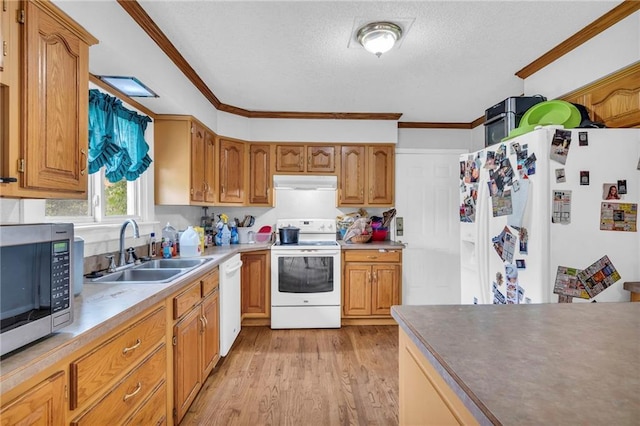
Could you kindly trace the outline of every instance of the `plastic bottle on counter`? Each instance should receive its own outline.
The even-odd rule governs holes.
[[[200,238],[197,232],[193,228],[191,225],[182,234],[180,238],[180,252],[181,257],[195,257],[201,255],[201,251]]]
[[[235,226],[231,228],[230,235],[230,243],[233,244],[238,244],[239,242],[239,237],[238,232],[236,227]]]
[[[164,241],[162,246],[163,254],[162,252],[164,258],[169,258],[177,255],[177,248],[176,239],[177,233],[175,228],[171,226],[168,221],[166,225],[162,231],[162,237]],[[168,246],[168,257],[166,251],[166,249]]]
[[[230,245],[231,237],[231,232],[228,227],[225,223],[222,228],[221,235],[221,245],[223,246]]]
[[[148,253],[149,257],[153,258],[157,256],[157,253],[155,232],[151,232],[150,235],[149,244],[149,248]]]

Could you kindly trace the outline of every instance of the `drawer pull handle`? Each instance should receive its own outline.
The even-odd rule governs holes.
[[[139,339],[137,339],[135,344],[133,346],[124,348],[122,351],[123,354],[125,354],[130,351],[137,349],[141,344],[141,340]]]
[[[125,394],[123,398],[123,401],[126,401],[140,392],[141,388],[142,387],[140,382],[138,382],[137,385],[136,389],[133,392],[129,394]]]
[[[377,256],[367,256],[367,258],[372,259],[377,259]]]

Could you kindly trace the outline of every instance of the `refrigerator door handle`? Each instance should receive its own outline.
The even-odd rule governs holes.
[[[490,286],[488,276],[489,272],[488,267],[488,253],[489,247],[488,242],[489,234],[488,236],[489,222],[488,213],[490,198],[488,192],[487,179],[488,171],[483,168],[479,181],[477,210],[476,215],[476,230],[475,255],[478,263],[479,281],[480,292],[479,293],[481,299],[477,302],[484,304],[491,303],[487,298]]]

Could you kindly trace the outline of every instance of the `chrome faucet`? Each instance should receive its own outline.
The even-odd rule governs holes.
[[[131,223],[133,227],[135,239],[140,237],[139,233],[139,229],[138,225],[136,221],[132,219],[127,219],[122,225],[120,231],[120,245],[119,249],[120,253],[119,262],[119,267],[126,266],[126,259],[124,245],[124,238],[125,230],[128,224]]]

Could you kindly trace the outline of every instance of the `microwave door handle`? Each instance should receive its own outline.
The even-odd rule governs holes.
[[[507,113],[504,112],[484,122],[485,127],[486,126],[491,124],[506,117]]]

